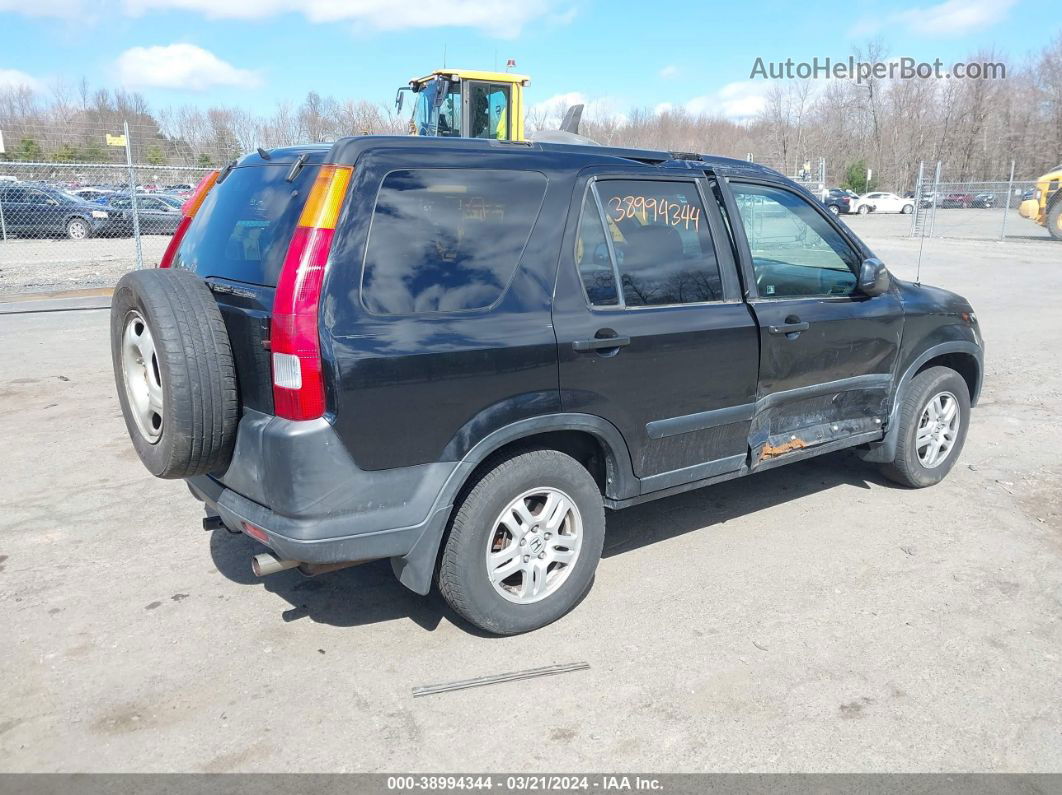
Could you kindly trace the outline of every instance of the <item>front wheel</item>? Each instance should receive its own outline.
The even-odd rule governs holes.
[[[904,214],[909,214],[913,212],[913,205],[909,204],[905,204],[902,208],[901,213]]]
[[[1062,240],[1062,200],[1055,201],[1052,207],[1048,209],[1046,216],[1046,224],[1051,236],[1057,240]]]
[[[501,461],[475,484],[457,509],[440,562],[437,579],[440,592],[455,611],[477,627],[496,634],[509,635],[541,628],[568,613],[589,590],[601,554],[605,525],[602,497],[593,476],[575,459],[556,450],[534,450]]]
[[[898,426],[898,440],[895,459],[883,467],[884,474],[895,482],[911,487],[920,488],[936,484],[944,479],[954,465],[964,445],[970,416],[970,397],[966,382],[955,370],[941,366],[927,369],[915,376],[904,391],[897,415]]]

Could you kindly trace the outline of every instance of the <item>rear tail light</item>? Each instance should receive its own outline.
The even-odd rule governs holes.
[[[306,201],[290,243],[278,281],[274,299],[270,345],[272,353],[274,409],[277,416],[293,420],[309,420],[322,416],[325,408],[318,320],[319,299],[326,266],[337,222],[353,172],[351,167],[326,165],[321,167]]]
[[[219,171],[215,170],[208,173],[198,184],[190,197],[182,206],[182,217],[159,263],[158,268],[169,268],[172,264],[177,251],[184,236],[193,218],[200,208],[210,190],[212,189],[219,175]]]

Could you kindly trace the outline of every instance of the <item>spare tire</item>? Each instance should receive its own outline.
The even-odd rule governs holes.
[[[117,284],[111,304],[111,338],[112,360],[119,400],[131,440],[144,466],[159,478],[181,478],[225,470],[231,458],[238,416],[237,386],[232,353],[225,323],[214,297],[204,281],[190,271],[155,269],[129,272]]]

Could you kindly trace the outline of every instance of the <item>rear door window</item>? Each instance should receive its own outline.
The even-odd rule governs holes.
[[[703,205],[695,183],[680,181],[631,180],[603,180],[595,183],[611,245],[623,303],[627,307],[672,305],[720,301],[724,298],[721,274]],[[600,229],[590,221],[590,210],[584,209],[576,255],[588,299],[595,305],[615,305],[615,290],[608,280],[604,266],[610,253],[597,242]]]
[[[512,277],[538,216],[548,179],[539,172],[475,169],[415,169],[390,172],[382,182],[371,222],[362,277],[362,302],[370,312],[384,316],[483,309],[497,303]]]
[[[318,170],[317,165],[303,167],[291,182],[286,179],[293,166],[289,163],[247,166],[233,169],[223,181],[210,192],[189,228],[175,256],[174,266],[194,271],[204,277],[212,276],[267,286],[275,286],[302,208]]]

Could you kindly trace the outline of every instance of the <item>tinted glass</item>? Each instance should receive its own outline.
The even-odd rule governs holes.
[[[654,181],[609,181],[596,183],[616,256],[624,302],[628,306],[680,304],[722,300],[723,295],[720,272],[703,207],[695,183]]]
[[[506,84],[496,84],[473,82],[469,92],[470,114],[470,137],[506,140],[510,138],[508,129],[510,87]]]
[[[26,193],[25,189],[19,188],[9,188],[3,194],[3,201],[10,202],[17,202],[21,203],[26,201]]]
[[[224,181],[210,192],[189,228],[175,257],[174,266],[194,271],[203,276],[216,276],[250,283],[275,286],[300,212],[318,170],[317,166],[304,166],[291,183],[286,178],[291,169],[291,163],[242,167],[232,170]]]
[[[576,243],[575,259],[588,300],[594,305],[615,305],[619,303],[614,271],[599,210],[592,193],[587,191],[580,219],[579,231]]]
[[[511,278],[539,212],[547,182],[545,176],[536,172],[485,170],[425,169],[396,171],[386,177],[378,195],[366,249],[362,290],[363,302],[370,311],[380,314],[406,314],[480,309],[496,303]]]
[[[759,295],[766,298],[820,297],[851,294],[855,290],[858,258],[844,239],[810,204],[796,194],[774,187],[733,183],[732,187],[751,250]]]

